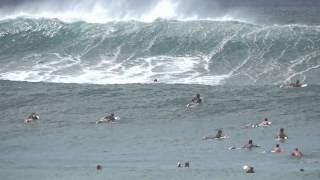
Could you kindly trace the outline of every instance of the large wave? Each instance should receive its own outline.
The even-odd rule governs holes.
[[[161,82],[168,83],[202,84],[213,85],[229,83],[234,84],[276,84],[297,79],[303,80],[313,84],[320,84],[320,70],[320,26],[284,25],[262,26],[234,21],[179,21],[158,19],[150,23],[131,21],[111,22],[100,24],[81,22],[66,23],[56,19],[34,19],[18,18],[0,21],[0,79],[23,81],[37,81],[71,83],[119,84],[134,83],[150,83],[156,78]]]

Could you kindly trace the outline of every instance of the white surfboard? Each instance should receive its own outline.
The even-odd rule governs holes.
[[[232,146],[227,149],[229,150],[235,150],[244,149],[240,147],[236,147]]]
[[[309,85],[307,84],[303,84],[300,86],[294,86],[283,84],[279,86],[281,87],[279,88],[295,88],[306,87]]]
[[[219,138],[218,138],[214,136],[205,136],[202,138],[203,140],[214,139],[219,140],[231,138],[228,136],[223,136]]]
[[[284,141],[288,139],[288,137],[281,138],[277,137],[274,139],[277,141]]]
[[[115,122],[116,121],[119,121],[120,119],[120,117],[119,116],[115,116],[115,119],[116,120],[114,121],[110,121],[109,119],[102,118],[97,121],[96,120],[96,124],[105,123],[117,123]]]

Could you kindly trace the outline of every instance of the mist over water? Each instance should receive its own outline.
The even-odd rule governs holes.
[[[158,18],[186,20],[212,19],[215,20],[239,20],[259,24],[319,24],[319,12],[320,2],[316,0],[284,0],[280,1],[276,0],[271,0],[267,1],[259,0],[254,1],[250,0],[239,1],[235,0],[203,0],[199,1],[195,0],[141,0],[137,1],[133,0],[120,0],[116,1],[112,0],[72,0],[68,1],[60,0],[16,0],[14,1],[4,1],[0,2],[0,14],[2,18],[13,18],[21,16],[26,16],[36,18],[58,18],[65,21],[77,21],[82,20],[88,22],[103,23],[111,21],[138,20],[136,21],[151,22]]]

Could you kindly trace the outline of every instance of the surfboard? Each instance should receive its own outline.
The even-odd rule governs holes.
[[[205,136],[201,139],[206,140],[211,139],[215,140],[213,139],[219,140],[231,138],[228,136],[223,136],[219,138],[218,138],[214,136]]]
[[[282,84],[281,86],[280,84],[280,88],[299,88],[306,87],[309,85],[307,84],[303,84],[300,86],[294,86]]]
[[[236,147],[232,146],[227,149],[229,150],[235,150],[244,149],[240,147]]]
[[[119,116],[115,116],[115,120],[113,121],[108,120],[110,119],[105,119],[104,117],[99,119],[100,120],[96,121],[96,124],[105,123],[117,123],[115,122],[120,120],[120,117]]]
[[[274,139],[277,141],[284,141],[288,139],[288,137],[281,138],[277,137]]]

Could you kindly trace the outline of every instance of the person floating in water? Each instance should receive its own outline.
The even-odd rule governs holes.
[[[154,83],[157,83],[159,81],[156,79],[154,79]]]
[[[265,118],[263,121],[258,124],[258,126],[268,126],[272,124],[272,122],[267,119],[269,118]]]
[[[296,148],[295,149],[291,154],[291,156],[296,157],[301,157],[304,155],[298,150],[300,149]]]
[[[39,115],[35,112],[32,112],[34,113],[30,113],[32,114],[30,115],[25,119],[25,123],[28,123],[34,120],[38,120],[39,119]]]
[[[200,94],[196,94],[196,96],[192,98],[192,102],[195,103],[201,103],[202,101],[201,97],[200,99]]]
[[[255,147],[261,147],[257,145],[254,145],[252,140],[250,139],[247,144],[246,144],[241,148],[244,148],[250,150]]]
[[[271,152],[278,153],[283,152],[282,148],[280,148],[279,144],[276,144],[276,148],[275,146]]]
[[[280,128],[280,130],[279,134],[276,138],[280,140],[284,140],[289,138],[288,137],[284,132],[284,128]]]
[[[295,83],[290,83],[289,86],[294,87],[301,87],[302,85],[298,79]]]

